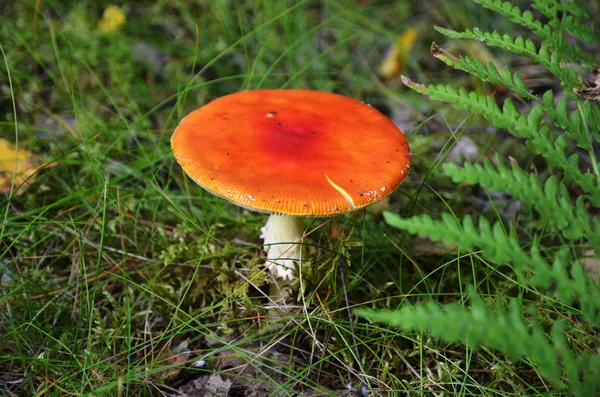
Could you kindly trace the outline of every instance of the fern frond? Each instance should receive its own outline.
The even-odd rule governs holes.
[[[474,219],[466,214],[461,225],[453,216],[447,213],[442,213],[441,220],[435,220],[426,214],[404,219],[395,214],[384,212],[384,218],[389,225],[423,237],[427,237],[435,241],[443,241],[449,243],[458,243],[459,247],[465,249],[473,249],[480,248],[486,257],[499,264],[512,262],[518,269],[522,270],[531,263],[531,257],[521,248],[517,236],[507,234],[500,222],[492,225],[483,217],[477,219],[478,225],[476,226]]]
[[[554,122],[559,127],[563,129],[570,137],[574,139],[575,143],[581,148],[588,151],[592,150],[592,144],[590,138],[586,133],[583,127],[583,121],[579,110],[574,111],[569,116],[569,104],[566,98],[561,99],[555,106],[554,93],[550,90],[544,94],[540,104],[542,108]]]
[[[596,141],[596,142],[600,143],[600,106],[593,106],[591,102],[586,100],[582,106],[584,118],[584,125],[588,125],[592,136]]]
[[[546,7],[555,5],[562,13],[566,14],[570,14],[574,16],[588,19],[592,17],[593,14],[589,6],[585,1],[577,0],[571,0],[567,2],[563,2],[550,0],[534,0],[535,8],[540,9],[536,7],[538,3],[544,3],[540,6]]]
[[[517,6],[508,1],[496,0],[472,0],[484,7],[507,17],[512,21],[525,27],[530,30],[537,36],[541,38],[544,44],[548,46],[553,50],[559,52],[574,62],[584,62],[590,70],[594,64],[594,60],[592,55],[585,52],[578,46],[572,43],[566,43],[562,36],[561,31],[556,29],[548,24],[543,24],[534,18],[533,14],[529,10],[523,11]]]
[[[494,167],[490,161],[486,159],[483,165],[466,163],[462,168],[454,163],[448,163],[444,165],[444,173],[452,178],[454,182],[466,182],[472,184],[477,184],[494,191],[506,191],[540,213],[544,219],[550,220],[563,234],[565,238],[572,240],[587,238],[595,246],[600,246],[600,220],[588,216],[581,195],[577,201],[577,207],[571,203],[566,186],[553,175],[543,184],[536,175],[530,175],[515,164],[509,169],[498,159],[498,167]]]
[[[547,91],[541,99],[530,91],[519,74],[505,68],[500,72],[493,63],[487,64],[467,56],[457,57],[432,44],[432,54],[447,64],[495,84],[501,84],[520,97],[533,103],[529,112],[520,112],[510,97],[499,106],[495,98],[444,85],[421,85],[402,77],[404,84],[434,100],[451,103],[455,108],[484,116],[497,127],[525,140],[530,151],[544,157],[551,169],[561,170],[564,181],[580,186],[584,192],[574,201],[560,176],[550,176],[545,182],[514,164],[507,166],[499,160],[496,166],[486,159],[483,164],[445,165],[443,171],[457,182],[474,183],[495,191],[506,191],[522,201],[536,219],[543,219],[543,239],[535,235],[541,232],[539,221],[526,227],[531,238],[524,238],[500,222],[491,222],[482,216],[465,216],[461,219],[444,212],[437,220],[426,214],[405,219],[384,211],[385,221],[390,225],[427,238],[458,244],[459,248],[478,251],[480,255],[499,265],[511,264],[519,277],[519,285],[538,295],[542,307],[550,307],[560,316],[575,316],[583,328],[600,327],[600,291],[577,259],[591,247],[600,247],[600,220],[589,213],[590,204],[600,208],[600,167],[593,140],[600,143],[600,108],[594,101],[584,101],[575,94],[582,85],[576,73],[567,63],[572,60],[592,70],[594,58],[565,37],[569,34],[583,41],[597,41],[596,26],[588,21],[594,15],[578,0],[534,0],[534,7],[548,19],[545,23],[535,19],[531,11],[522,11],[511,2],[499,0],[473,0],[491,9],[532,30],[542,41],[539,49],[532,41],[474,29],[461,32],[435,27],[439,31],[452,38],[473,39],[531,58],[559,79],[566,97],[556,102],[553,91]],[[576,326],[565,327],[562,319],[550,330],[542,330],[538,324],[525,319],[522,302],[512,301],[509,309],[491,310],[473,293],[471,311],[458,304],[442,306],[432,303],[391,313],[361,312],[367,317],[409,329],[428,330],[435,336],[448,341],[464,340],[471,344],[482,344],[505,351],[516,359],[529,358],[543,376],[560,386],[568,379],[568,391],[581,396],[596,395],[600,387],[600,359],[595,348],[576,338]],[[570,145],[569,138],[588,153],[593,174]],[[567,340],[567,333],[581,345],[572,345]],[[577,346],[587,349],[582,354],[576,350]]]
[[[389,225],[435,241],[443,241],[447,243],[458,243],[460,248],[471,250],[480,249],[485,257],[498,264],[512,263],[518,272],[524,275],[529,275],[533,271],[533,276],[530,281],[531,285],[545,289],[550,288],[553,283],[562,284],[557,289],[557,294],[564,303],[569,304],[574,300],[579,301],[585,318],[595,326],[600,326],[600,291],[592,282],[579,263],[570,261],[568,249],[561,250],[551,266],[541,254],[537,246],[533,244],[529,254],[521,247],[517,236],[513,234],[507,234],[500,222],[492,225],[483,217],[477,219],[479,224],[475,227],[475,221],[468,215],[463,218],[463,224],[459,223],[453,216],[447,213],[442,213],[441,220],[435,220],[426,214],[405,219],[395,214],[388,212],[384,212],[384,218]],[[572,277],[567,272],[567,267],[572,269]]]
[[[447,64],[461,70],[465,71],[493,84],[502,84],[522,98],[533,100],[538,99],[535,95],[531,94],[518,73],[512,74],[506,66],[500,75],[494,64],[490,62],[486,67],[481,61],[471,58],[468,56],[457,58],[453,60],[447,56],[440,55],[439,48],[433,55],[442,60]],[[586,150],[591,150],[592,146],[589,138],[581,127],[582,120],[579,111],[575,111],[568,115],[568,103],[566,99],[563,99],[554,107],[554,96],[551,90],[544,95],[544,100],[541,102],[542,108],[556,123],[560,127],[575,140],[578,146]]]
[[[569,249],[566,247],[560,250],[555,257],[552,265],[548,265],[546,261],[542,256],[535,245],[531,251],[532,260],[535,265],[535,270],[530,280],[531,284],[540,289],[547,290],[551,288],[555,288],[557,297],[563,302],[569,304],[575,301],[579,302],[584,318],[596,327],[600,327],[600,290],[583,268],[582,264],[570,260]]]
[[[552,36],[552,31],[551,26],[542,24],[541,22],[535,19],[531,11],[527,10],[522,12],[520,8],[508,1],[496,0],[472,0],[476,3],[499,14],[503,15],[512,21],[525,27],[530,30],[539,37],[546,40]]]
[[[572,389],[579,395],[594,395],[593,391],[600,385],[600,357],[590,353],[576,354],[570,350],[564,336],[564,321],[557,321],[552,330],[552,338],[550,342],[537,322],[526,322],[521,315],[521,311],[516,300],[511,300],[508,309],[491,310],[477,294],[471,294],[469,310],[460,304],[449,304],[442,306],[432,302],[415,306],[405,306],[394,312],[363,310],[356,310],[357,314],[370,320],[381,322],[409,330],[427,330],[434,336],[450,343],[462,340],[473,347],[482,344],[505,352],[515,360],[528,358],[535,364],[542,376],[557,384],[561,384],[564,371]],[[584,385],[582,378],[588,380]]]
[[[481,61],[467,56],[461,57],[457,57],[445,51],[434,42],[431,47],[432,54],[437,58],[441,60],[448,65],[476,76],[493,84],[503,84],[512,91],[523,99],[538,100],[537,96],[531,94],[529,90],[518,73],[512,73],[508,67],[504,68],[501,75],[497,70],[495,65],[491,62],[486,65]],[[590,138],[582,127],[582,120],[579,110],[572,112],[569,117],[568,102],[566,98],[561,99],[556,106],[554,104],[554,96],[553,92],[549,90],[544,95],[543,99],[540,103],[543,111],[545,112],[555,121],[556,125],[563,129],[566,133],[574,139],[578,146],[588,151],[592,149]]]
[[[505,67],[500,75],[495,65],[491,61],[486,65],[481,61],[467,56],[457,57],[445,51],[434,42],[431,47],[432,55],[441,60],[448,65],[476,76],[483,80],[487,81],[493,84],[502,84],[506,86],[512,91],[522,98],[534,100],[538,98],[535,95],[531,94],[529,90],[518,73],[512,74],[509,68]]]
[[[598,32],[591,26],[572,16],[568,15],[563,20],[564,25],[569,32],[574,36],[583,41],[590,43],[595,43],[598,39]]]
[[[600,206],[600,189],[597,185],[597,180],[595,176],[589,173],[582,173],[579,167],[579,157],[576,153],[568,157],[564,154],[569,151],[568,143],[564,135],[558,137],[553,143],[550,137],[551,129],[542,119],[544,114],[540,106],[533,107],[527,116],[521,115],[510,98],[506,100],[501,111],[493,97],[479,95],[473,92],[468,92],[463,88],[457,90],[448,85],[426,86],[415,83],[403,76],[402,81],[409,87],[418,92],[428,95],[431,99],[451,103],[459,110],[468,110],[476,114],[482,115],[497,127],[507,129],[511,134],[528,140],[527,144],[531,151],[544,157],[551,165],[563,170],[566,177],[580,186],[588,195],[589,200],[596,206]]]
[[[592,43],[596,41],[599,35],[590,24],[582,22],[581,18],[590,19],[591,13],[584,4],[578,4],[571,2],[567,8],[564,3],[557,2],[550,2],[546,0],[533,0],[533,7],[540,11],[548,18],[548,24],[557,29],[566,28],[572,35],[585,42]],[[559,13],[565,15],[559,17]]]
[[[559,53],[549,51],[548,47],[544,45],[538,50],[535,44],[529,39],[524,39],[520,36],[515,39],[508,35],[502,35],[496,31],[491,33],[482,31],[477,28],[471,29],[467,29],[463,32],[459,32],[449,29],[438,27],[434,28],[441,33],[451,38],[468,39],[472,39],[484,42],[490,46],[501,48],[522,55],[530,57],[538,64],[546,68],[548,71],[559,79],[564,88],[564,94],[572,99],[576,98],[573,89],[581,86],[578,76],[574,70],[566,66],[561,66],[561,59]]]

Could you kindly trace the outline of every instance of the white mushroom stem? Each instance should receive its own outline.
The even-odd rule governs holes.
[[[261,228],[261,238],[264,239],[264,249],[267,254],[267,266],[273,276],[278,279],[293,281],[295,278],[294,271],[296,267],[301,265],[301,245],[303,234],[303,228],[302,219],[298,217],[281,215],[271,215],[263,228]]]

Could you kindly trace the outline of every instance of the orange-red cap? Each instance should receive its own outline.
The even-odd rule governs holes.
[[[221,97],[192,112],[183,119],[172,136],[171,145],[176,159],[190,177],[205,189],[238,205],[255,211],[303,216],[328,216],[365,207],[387,196],[401,184],[409,173],[411,156],[407,140],[402,131],[376,109],[353,99],[336,94],[309,90],[281,90],[245,91]]]

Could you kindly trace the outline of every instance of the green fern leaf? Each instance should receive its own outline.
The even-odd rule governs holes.
[[[472,29],[468,29],[463,32],[459,32],[449,29],[439,27],[435,27],[436,30],[449,37],[461,39],[472,39],[484,42],[489,46],[501,48],[522,55],[532,58],[535,62],[544,67],[559,79],[564,88],[564,94],[572,99],[576,99],[576,95],[573,92],[573,88],[580,87],[581,84],[575,71],[567,66],[562,66],[560,56],[556,53],[549,51],[548,46],[544,44],[538,51],[535,45],[531,40],[518,37],[515,39],[508,35],[502,35],[496,31],[491,33],[482,31],[476,28]]]
[[[473,218],[467,215],[463,219],[462,225],[450,214],[445,213],[441,214],[441,221],[434,220],[428,215],[417,216],[405,219],[389,212],[384,212],[384,218],[389,225],[434,240],[440,240],[450,243],[458,242],[460,248],[467,249],[474,249],[478,247],[483,251],[486,257],[499,264],[510,262],[522,270],[530,263],[531,259],[523,250],[520,245],[518,239],[515,235],[507,235],[501,223],[490,224],[488,220],[482,217],[477,219],[477,227]]]
[[[588,5],[585,1],[577,0],[571,0],[567,2],[563,2],[551,0],[534,0],[534,7],[542,12],[541,8],[555,8],[559,11],[565,14],[568,14],[586,19],[591,18],[593,14]],[[548,19],[557,19],[557,14],[551,16],[547,14]]]
[[[491,61],[486,65],[481,61],[468,56],[460,57],[456,57],[448,53],[433,43],[431,49],[434,56],[452,67],[465,71],[493,84],[503,84],[522,98],[534,100],[538,98],[531,93],[524,83],[520,75],[516,73],[513,75],[507,67],[504,68],[501,75]]]
[[[458,110],[469,110],[476,114],[482,115],[497,127],[509,130],[515,136],[527,139],[527,145],[533,153],[542,155],[551,165],[563,170],[566,177],[579,185],[588,195],[589,200],[596,206],[600,206],[600,189],[597,185],[598,181],[594,175],[581,172],[579,165],[579,157],[576,153],[566,159],[565,154],[570,150],[564,135],[558,136],[553,145],[550,135],[550,128],[543,120],[544,113],[540,106],[533,107],[527,116],[521,115],[510,98],[506,100],[501,111],[492,97],[478,95],[473,92],[468,92],[462,87],[458,91],[449,85],[427,86],[415,83],[403,76],[402,80],[404,84],[416,91],[427,95],[432,99],[452,103]]]
[[[586,23],[569,15],[562,20],[566,28],[570,33],[576,37],[581,40],[589,43],[593,43],[597,42],[599,36],[597,31],[593,27]]]
[[[569,116],[568,103],[567,99],[563,98],[554,106],[555,101],[553,92],[549,89],[543,96],[541,103],[543,109],[558,127],[562,128],[567,134],[573,138],[578,146],[588,151],[592,149],[590,138],[582,127],[583,126],[582,121],[581,114],[579,110],[573,112]]]
[[[577,4],[570,3],[568,7],[559,2],[552,2],[544,0],[533,0],[533,7],[543,13],[548,20],[549,25],[556,29],[562,29],[563,27],[580,40],[590,43],[597,41],[599,35],[589,23],[582,22],[582,17],[589,20],[591,13],[587,6],[581,3]],[[569,13],[574,14],[562,16],[558,14],[567,14]]]
[[[531,251],[531,260],[535,270],[529,282],[537,288],[547,290],[553,287],[556,289],[556,294],[560,301],[568,305],[575,301],[579,302],[583,316],[586,320],[596,327],[600,326],[600,290],[584,270],[580,263],[571,260],[569,249],[565,248],[561,249],[555,256],[551,265],[544,259],[535,245]]]
[[[593,106],[590,101],[585,101],[582,107],[583,111],[583,115],[584,121],[583,125],[588,127],[593,137],[596,142],[600,143],[600,106]]]
[[[552,34],[550,25],[544,25],[539,21],[535,20],[532,13],[529,11],[522,12],[519,7],[507,1],[505,2],[501,0],[472,0],[476,3],[480,4],[484,7],[509,18],[510,20],[527,28],[543,39],[548,39]]]
[[[568,2],[561,2],[560,4],[564,12],[565,12],[584,19],[590,19],[594,14],[590,8],[590,4],[585,0],[571,0]]]
[[[560,30],[556,29],[549,24],[543,24],[534,18],[533,14],[528,10],[522,12],[520,8],[507,1],[497,0],[472,0],[484,7],[494,11],[507,17],[512,21],[529,29],[536,35],[541,38],[545,45],[549,46],[554,52],[560,52],[563,56],[567,56],[572,62],[583,62],[588,69],[593,69],[594,61],[593,56],[583,51],[580,47],[573,43],[566,43]]]
[[[462,168],[453,163],[445,164],[443,169],[445,174],[451,177],[454,182],[467,182],[471,184],[478,184],[493,191],[506,191],[514,197],[519,198],[525,204],[539,212],[543,218],[549,220],[563,233],[565,238],[575,240],[586,238],[595,246],[600,246],[600,220],[589,217],[586,212],[582,197],[579,198],[577,207],[571,204],[566,186],[553,175],[543,184],[536,175],[529,175],[514,163],[510,169],[504,166],[501,161],[497,159],[498,165],[496,169],[487,158],[483,165],[466,163]]]
[[[474,219],[468,215],[464,217],[462,226],[456,218],[447,213],[442,213],[441,220],[435,220],[428,215],[414,216],[406,219],[389,212],[383,212],[384,219],[389,225],[432,240],[458,244],[460,248],[472,250],[480,249],[485,257],[498,264],[512,263],[518,272],[528,277],[529,273],[533,271],[530,283],[538,288],[548,289],[555,283],[557,287],[557,294],[563,302],[569,303],[576,300],[580,302],[583,314],[588,321],[596,326],[600,326],[600,290],[592,282],[579,263],[571,261],[568,249],[563,249],[556,257],[551,266],[541,254],[537,245],[533,244],[530,253],[526,253],[520,245],[518,237],[512,234],[507,234],[501,223],[496,223],[492,226],[484,217],[478,218],[479,226],[475,225]],[[571,278],[566,269],[571,268],[573,273]]]
[[[511,2],[498,0],[474,0],[479,3],[530,29],[542,39],[540,49],[530,40],[473,29],[461,32],[440,28],[435,28],[449,37],[475,40],[531,58],[559,79],[566,97],[556,102],[552,90],[538,98],[530,91],[519,74],[513,72],[507,67],[500,71],[492,64],[485,64],[468,56],[457,57],[432,44],[433,55],[453,67],[495,84],[502,84],[523,99],[535,102],[529,111],[521,113],[509,97],[500,107],[494,98],[445,85],[427,86],[415,83],[404,77],[403,81],[407,86],[436,100],[450,103],[456,108],[484,116],[498,128],[508,130],[512,135],[524,139],[531,152],[543,156],[551,168],[561,170],[561,176],[551,176],[545,181],[513,164],[510,168],[499,161],[496,167],[487,159],[483,164],[445,165],[443,171],[457,182],[469,182],[496,191],[505,191],[520,199],[527,208],[537,212],[544,221],[543,235],[535,236],[541,229],[534,223],[507,231],[502,222],[492,223],[483,217],[466,216],[461,220],[445,212],[437,219],[424,215],[404,219],[386,212],[384,217],[388,224],[428,238],[458,244],[460,248],[479,251],[482,256],[499,265],[512,264],[519,277],[519,284],[530,291],[545,290],[539,296],[541,305],[551,305],[561,316],[575,313],[582,326],[600,327],[600,291],[577,260],[588,247],[600,247],[600,220],[590,215],[589,204],[600,207],[600,169],[592,140],[600,143],[600,107],[590,101],[582,101],[575,93],[582,85],[576,73],[566,62],[573,61],[592,69],[593,58],[565,36],[569,34],[583,41],[597,41],[595,25],[588,21],[593,15],[581,1],[534,0],[534,6],[548,21],[543,23],[535,18],[531,11],[523,11]],[[474,295],[470,312],[459,305],[438,306],[432,303],[407,309],[398,315],[385,313],[378,319],[410,329],[429,330],[433,335],[449,341],[463,340],[471,344],[481,343],[505,351],[516,359],[528,358],[538,367],[541,374],[557,385],[564,385],[565,377],[569,382],[569,391],[582,396],[595,395],[600,388],[600,359],[594,351],[579,352],[567,341],[565,325],[559,321],[550,332],[551,343],[538,323],[524,321],[521,306],[513,299],[509,310],[492,311]],[[590,166],[581,162],[578,153],[573,153],[568,137],[589,154]],[[583,193],[574,201],[561,178],[582,188]],[[527,232],[533,237],[523,243],[521,232]],[[561,248],[542,246],[548,242],[561,244]],[[581,171],[591,167],[594,172]],[[372,312],[364,315],[380,315]]]
[[[415,306],[405,306],[397,311],[391,312],[358,309],[355,313],[372,321],[381,322],[407,330],[426,330],[436,337],[450,343],[462,340],[473,347],[482,344],[505,352],[515,360],[529,358],[537,367],[542,376],[557,384],[561,384],[564,370],[573,390],[580,395],[588,390],[592,390],[600,384],[599,380],[594,378],[600,376],[600,357],[587,353],[577,356],[570,350],[563,335],[564,325],[560,320],[552,329],[552,341],[549,341],[540,326],[534,322],[526,322],[522,317],[517,301],[511,300],[508,310],[504,309],[491,310],[476,294],[471,294],[469,310],[460,304],[448,304],[441,306],[432,302]],[[579,379],[583,378],[592,380],[584,385]],[[582,361],[591,364],[582,367]]]

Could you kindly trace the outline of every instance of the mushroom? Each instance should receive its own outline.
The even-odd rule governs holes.
[[[263,89],[235,93],[216,99],[192,112],[182,120],[171,138],[172,149],[176,159],[190,178],[208,191],[246,209],[271,214],[261,233],[267,257],[267,266],[275,278],[291,282],[295,277],[295,268],[301,264],[301,242],[303,238],[302,217],[327,217],[363,208],[388,196],[401,184],[409,172],[411,156],[407,140],[401,130],[377,110],[361,102],[338,94],[309,90]]]

